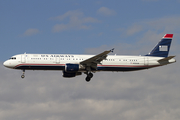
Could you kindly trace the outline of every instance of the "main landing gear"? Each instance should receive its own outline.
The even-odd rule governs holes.
[[[87,76],[85,80],[88,82],[90,81],[93,76],[94,75],[90,72],[89,74],[87,71],[86,75],[87,73]]]
[[[25,76],[25,70],[23,68],[23,75],[22,73],[21,78],[24,78]]]

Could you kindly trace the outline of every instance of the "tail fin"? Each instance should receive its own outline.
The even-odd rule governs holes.
[[[165,34],[163,38],[161,40],[150,53],[145,56],[149,56],[164,57],[168,57],[169,52],[171,43],[173,36],[173,34]]]

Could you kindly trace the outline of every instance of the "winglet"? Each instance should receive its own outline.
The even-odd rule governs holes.
[[[114,48],[109,51],[113,53],[114,49]]]

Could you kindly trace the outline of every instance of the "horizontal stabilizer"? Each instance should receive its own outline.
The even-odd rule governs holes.
[[[160,62],[167,61],[175,57],[176,56],[171,56],[164,58],[157,61]]]

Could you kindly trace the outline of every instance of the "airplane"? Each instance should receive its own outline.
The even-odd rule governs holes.
[[[87,74],[85,79],[88,83],[89,82],[93,76],[93,73],[100,71],[131,71],[142,70],[161,66],[169,64],[176,62],[177,61],[173,58],[176,56],[168,56],[173,36],[173,34],[165,34],[161,40],[154,48],[149,54],[145,55],[136,56],[114,55],[108,55],[109,53],[114,51],[114,49],[108,50],[96,55],[89,55],[67,54],[27,54],[25,53],[12,56],[9,60],[6,60],[3,64],[5,67],[13,69],[19,69],[23,71],[21,78],[25,78],[25,70],[62,70],[63,76],[63,77],[68,78],[75,77],[79,75],[82,75],[82,73]]]

